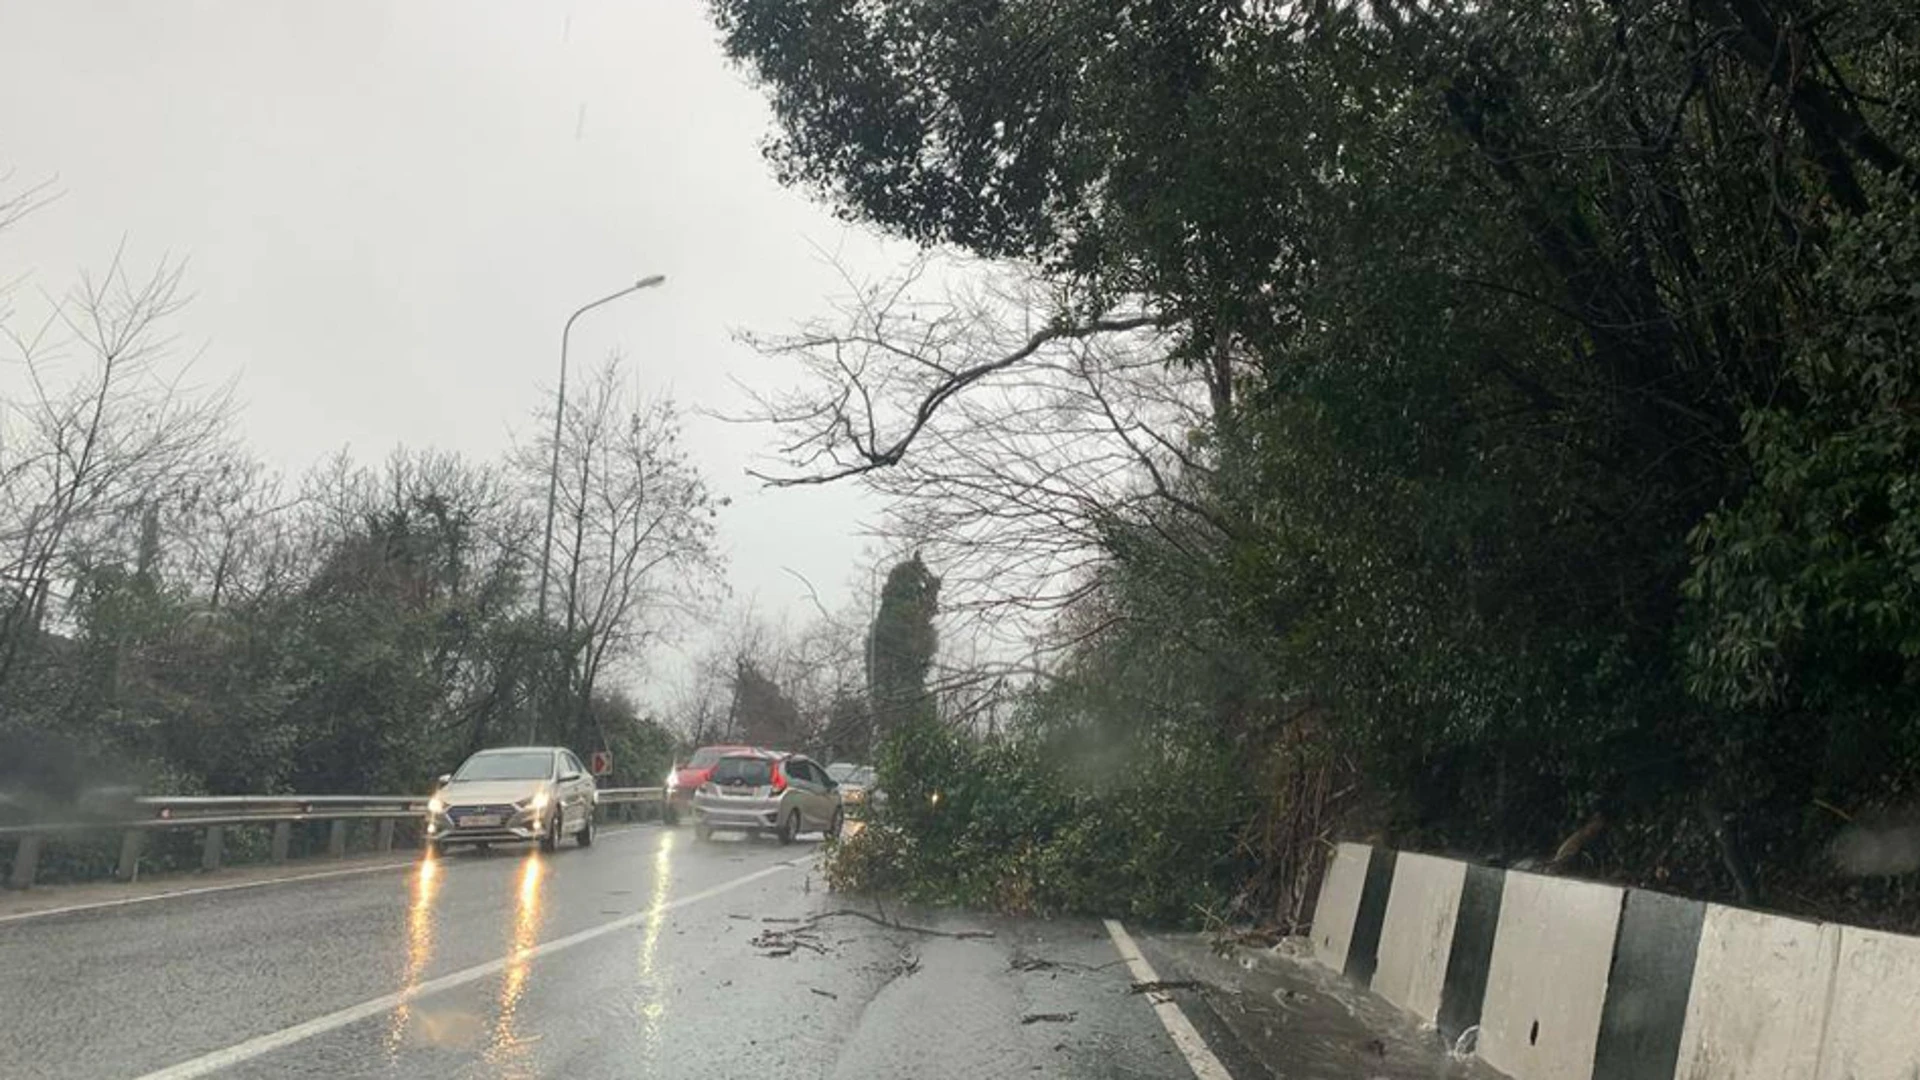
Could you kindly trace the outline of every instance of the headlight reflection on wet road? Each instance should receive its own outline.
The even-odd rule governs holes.
[[[530,954],[537,941],[541,915],[541,894],[546,865],[536,851],[528,855],[523,865],[519,880],[513,936],[508,963],[502,980],[494,1028],[484,1056],[504,1076],[527,1075],[527,1049],[539,1036],[527,1037],[516,1029],[517,1012],[530,970]]]
[[[657,946],[665,921],[674,849],[679,833],[673,830],[662,831],[654,861],[652,889],[646,919],[643,926],[639,958],[639,984],[645,996],[639,1008],[645,1047],[650,1058],[657,1054],[660,1046],[660,1025],[665,1009],[666,996],[664,985],[655,976]]]
[[[401,985],[401,993],[410,993],[419,983],[432,952],[434,923],[433,906],[441,872],[438,861],[430,850],[420,862],[413,879],[412,896],[407,919],[407,952]],[[389,1062],[394,1061],[407,1031],[412,1011],[411,1001],[403,1001],[391,1014],[385,1046]]]

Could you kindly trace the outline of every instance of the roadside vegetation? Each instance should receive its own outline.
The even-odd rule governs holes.
[[[1827,855],[1837,834],[1910,806],[1920,774],[1920,240],[1920,4],[1741,0],[1247,2],[713,0],[725,47],[764,90],[776,120],[766,153],[783,177],[859,221],[930,247],[929,262],[762,346],[792,363],[793,384],[763,403],[791,451],[782,483],[863,482],[894,500],[892,528],[940,578],[941,625],[1020,624],[1037,642],[996,709],[956,708],[949,678],[881,724],[887,811],[834,857],[836,882],[994,906],[1292,924],[1303,915],[1326,843],[1343,835],[1553,867],[1707,896],[1889,925],[1920,926],[1905,863],[1837,868]]]
[[[119,260],[36,313],[0,308],[10,354],[0,390],[0,821],[72,820],[103,794],[420,793],[471,750],[535,739],[614,751],[616,783],[657,785],[675,750],[675,735],[637,709],[609,673],[644,659],[646,647],[718,593],[720,566],[713,539],[718,502],[679,443],[680,417],[672,402],[630,400],[619,363],[609,360],[570,396],[561,431],[549,618],[535,618],[550,441],[538,440],[495,462],[406,448],[370,465],[341,454],[296,477],[274,475],[236,441],[228,397],[217,387],[195,388],[172,335],[183,286],[174,268],[143,274]],[[82,876],[111,861],[110,840],[65,844],[49,854],[46,877]],[[529,426],[551,433],[551,411]],[[31,210],[31,193],[10,208]]]

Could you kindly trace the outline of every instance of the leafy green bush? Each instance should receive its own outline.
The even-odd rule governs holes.
[[[1231,762],[1217,747],[1178,744],[1136,745],[1122,770],[1085,773],[1053,743],[1034,732],[979,742],[932,722],[919,722],[896,733],[883,744],[880,778],[889,798],[872,823],[829,855],[828,880],[836,890],[896,893],[917,902],[951,903],[1011,913],[1116,915],[1168,924],[1191,924],[1222,908],[1236,874],[1231,841],[1249,806]]]

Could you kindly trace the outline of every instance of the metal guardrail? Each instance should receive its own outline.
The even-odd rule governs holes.
[[[642,787],[640,788],[601,788],[597,790],[597,803],[604,804],[660,802],[664,800],[664,789],[659,787]]]
[[[330,821],[328,853],[336,858],[345,855],[348,822],[356,820],[377,820],[376,851],[385,852],[393,848],[396,821],[420,820],[426,815],[428,796],[288,795],[248,796],[166,796],[123,799],[78,820],[0,826],[0,837],[17,837],[15,856],[6,884],[20,890],[32,886],[47,839],[74,833],[120,831],[121,846],[114,876],[121,882],[136,879],[146,833],[159,829],[180,828],[205,829],[200,869],[210,871],[221,867],[226,829],[271,824],[270,861],[286,862],[295,822]],[[619,807],[628,821],[637,807],[664,803],[664,788],[598,788],[596,804]]]
[[[163,796],[126,799],[74,820],[0,826],[0,835],[19,838],[6,885],[21,890],[34,884],[42,851],[49,838],[83,832],[119,831],[122,838],[114,877],[124,882],[136,879],[147,832],[173,828],[204,828],[200,869],[215,870],[221,865],[227,828],[271,824],[270,860],[276,864],[287,860],[295,822],[330,821],[328,853],[336,858],[345,855],[348,822],[356,820],[377,820],[376,850],[384,852],[393,848],[396,822],[421,819],[426,812],[427,796],[286,795],[282,796]]]
[[[602,788],[597,790],[596,801],[601,806],[618,807],[622,820],[631,821],[638,808],[657,805],[664,811],[665,801],[665,789],[658,787],[640,788]]]

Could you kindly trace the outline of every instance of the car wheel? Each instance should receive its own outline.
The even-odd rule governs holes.
[[[591,847],[594,841],[596,832],[595,813],[590,809],[586,815],[582,828],[574,835],[577,843],[581,848]]]
[[[695,834],[698,841],[707,842],[711,840],[712,836],[712,829],[704,823],[696,823],[695,828]]]
[[[841,834],[845,820],[843,808],[836,807],[827,827],[823,833],[823,840],[837,840]]]
[[[541,851],[548,853],[553,853],[557,851],[561,834],[560,814],[556,813],[550,820],[550,824],[539,841]]]
[[[790,810],[782,818],[777,830],[778,841],[783,845],[792,844],[799,830],[799,815],[797,810]]]

